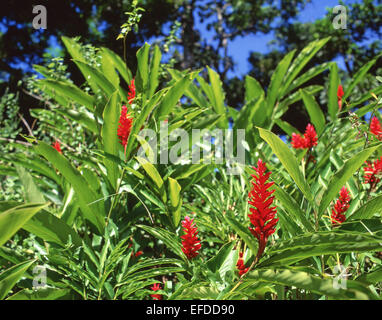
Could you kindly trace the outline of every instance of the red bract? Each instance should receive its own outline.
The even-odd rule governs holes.
[[[349,193],[346,187],[342,187],[339,194],[340,195],[332,210],[331,218],[333,226],[338,225],[342,223],[346,220],[346,218],[344,214],[348,209],[350,205],[349,206],[350,197]]]
[[[305,148],[307,148],[309,149],[317,145],[317,134],[313,125],[312,124],[308,124],[304,135],[305,143]]]
[[[121,114],[120,116],[118,129],[117,134],[121,144],[124,146],[125,150],[126,150],[127,143],[132,127],[133,122],[133,118],[127,112],[128,110],[126,106],[122,106]]]
[[[382,155],[381,158],[373,162],[366,162],[367,166],[364,169],[364,183],[368,183],[374,186],[375,185],[380,181],[379,175],[382,175]]]
[[[135,99],[136,93],[135,85],[135,81],[136,80],[132,79],[129,86],[128,100],[128,103],[131,104],[132,104],[134,99]]]
[[[56,139],[55,143],[52,144],[53,148],[57,150],[58,152],[62,154],[62,150],[61,149],[60,144]]]
[[[254,236],[258,239],[259,245],[257,256],[259,259],[265,248],[269,236],[275,232],[276,223],[280,220],[275,218],[276,211],[276,207],[271,207],[274,197],[272,194],[275,190],[268,190],[275,182],[267,182],[271,172],[266,172],[266,164],[259,158],[257,165],[259,167],[253,167],[257,175],[253,174],[252,176],[254,180],[251,181],[253,186],[251,191],[249,193],[249,199],[248,203],[254,208],[250,208],[251,214],[248,215],[254,228],[249,227],[249,229]]]
[[[151,290],[156,291],[160,290],[162,289],[160,283],[155,283],[151,288]],[[155,300],[162,300],[162,295],[160,294],[151,294],[150,296]]]
[[[194,223],[193,224],[194,219],[190,219],[190,217],[186,216],[182,223],[183,230],[185,234],[181,236],[182,242],[182,250],[189,260],[190,260],[198,255],[198,251],[199,249],[200,251],[201,247],[200,241],[197,236],[198,233],[197,228]]]
[[[370,126],[370,132],[373,134],[377,136],[378,140],[382,140],[382,127],[377,117],[374,116],[371,121]]]
[[[339,85],[338,88],[337,92],[337,96],[339,109],[340,111],[342,107],[342,98],[344,95],[344,93],[342,85]]]
[[[311,149],[312,147],[317,145],[317,134],[313,125],[312,124],[308,124],[307,126],[303,137],[294,133],[292,135],[292,147],[296,149],[303,149],[308,148],[306,149]]]
[[[250,267],[245,267],[243,256],[243,253],[241,252],[239,252],[239,258],[236,265],[238,270],[239,270],[239,276],[241,276],[247,272],[248,272],[249,268]]]

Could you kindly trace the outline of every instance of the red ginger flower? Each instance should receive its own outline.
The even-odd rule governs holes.
[[[382,155],[381,158],[373,162],[366,162],[367,166],[364,169],[364,178],[365,182],[363,183],[368,183],[371,185],[375,186],[380,180],[381,179],[377,176],[382,174]]]
[[[135,79],[133,78],[130,83],[129,88],[128,99],[128,103],[131,104],[132,104],[134,99],[135,99],[136,93],[135,83]]]
[[[55,143],[52,144],[53,148],[57,150],[58,152],[62,154],[62,150],[61,149],[60,144],[56,139]]]
[[[342,98],[344,95],[344,93],[342,85],[339,85],[338,88],[337,92],[337,96],[339,109],[340,111],[342,107]]]
[[[269,236],[275,232],[276,223],[280,220],[275,218],[276,211],[276,207],[271,207],[274,197],[272,194],[275,190],[267,190],[275,183],[273,182],[266,183],[271,173],[272,172],[266,172],[266,165],[260,158],[257,163],[258,167],[253,167],[257,175],[253,174],[254,181],[251,182],[253,186],[251,191],[249,193],[249,199],[248,203],[254,208],[250,208],[251,214],[248,215],[254,228],[249,227],[249,229],[254,236],[258,239],[259,245],[257,256],[259,259],[265,248]]]
[[[201,249],[201,246],[200,241],[197,236],[198,233],[197,228],[194,223],[193,224],[194,219],[190,219],[190,217],[186,216],[184,220],[182,222],[182,226],[185,233],[182,237],[181,235],[182,243],[182,248],[181,248],[183,252],[187,257],[190,260],[198,255],[197,251]]]
[[[133,122],[133,118],[127,113],[127,109],[128,110],[126,106],[122,106],[121,114],[120,116],[118,129],[117,134],[121,144],[124,146],[124,147],[126,151],[127,142],[132,128]]]
[[[156,291],[160,290],[162,289],[160,283],[155,283],[151,288],[151,290]],[[160,294],[151,294],[150,296],[155,300],[162,300],[162,295]]]
[[[377,117],[374,116],[371,121],[370,126],[370,132],[373,134],[377,136],[378,140],[382,140],[382,127]]]
[[[303,137],[294,133],[292,135],[292,147],[298,149],[305,149],[305,148],[309,149],[316,145],[317,145],[317,134],[313,125],[312,124],[308,124],[307,126]]]
[[[332,209],[331,219],[332,221],[332,225],[338,225],[342,223],[346,220],[346,218],[344,214],[348,209],[350,205],[349,206],[350,197],[349,193],[346,187],[342,187],[339,194],[340,195],[337,201]]]
[[[238,270],[239,270],[239,276],[241,276],[246,273],[248,272],[249,268],[250,267],[245,267],[243,256],[243,253],[241,252],[239,252],[239,258],[236,265]]]

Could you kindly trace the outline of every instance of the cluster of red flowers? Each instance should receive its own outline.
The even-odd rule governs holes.
[[[332,210],[331,218],[333,226],[338,225],[342,223],[346,220],[346,218],[344,214],[348,209],[350,205],[349,206],[350,197],[349,193],[346,187],[342,187],[339,194],[339,197]]]
[[[259,159],[256,167],[252,167],[256,172],[256,174],[251,175],[253,178],[251,191],[249,193],[249,199],[248,203],[251,205],[250,210],[251,214],[248,215],[254,228],[249,227],[249,229],[254,236],[258,239],[259,245],[257,256],[258,259],[262,254],[265,248],[269,236],[275,232],[276,225],[279,219],[275,219],[276,207],[271,207],[275,196],[271,196],[274,190],[268,190],[275,182],[267,182],[271,173],[272,172],[266,172],[267,169],[265,163],[260,159]]]
[[[155,291],[162,290],[160,283],[155,283],[151,288],[151,290]],[[151,294],[150,296],[155,300],[162,300],[162,295],[160,294]]]
[[[196,226],[194,223],[194,219],[190,219],[190,217],[186,216],[182,223],[183,230],[185,234],[181,236],[182,242],[182,248],[181,248],[183,252],[187,257],[190,260],[195,257],[199,254],[198,252],[201,248],[200,240],[198,239],[197,234],[198,236],[198,231]]]
[[[126,151],[126,148],[129,136],[132,128],[133,122],[133,117],[128,113],[128,109],[127,106],[122,106],[117,133],[120,142],[125,149]],[[134,79],[133,79],[130,84],[129,86],[128,101],[129,104],[132,104],[136,94]]]
[[[128,100],[128,103],[131,104],[132,104],[134,100],[136,95],[135,80],[136,79],[132,79],[129,86]]]
[[[367,160],[366,165],[367,165],[364,169],[364,183],[368,183],[372,185],[376,185],[380,180],[378,176],[382,175],[382,155],[381,158],[376,160],[373,162],[368,162]]]
[[[143,254],[143,251],[140,250],[135,253],[133,249],[131,255],[131,256],[137,258]],[[129,248],[131,248],[133,244],[131,242],[128,247]]]
[[[339,110],[341,110],[342,106],[342,98],[344,95],[344,93],[342,85],[339,85],[338,88],[337,93],[337,97]]]
[[[124,148],[126,148],[128,139],[132,128],[133,123],[133,119],[130,114],[126,113],[128,111],[126,106],[122,106],[121,114],[120,117],[119,121],[119,125],[117,133],[119,139]]]
[[[62,150],[61,149],[60,144],[56,139],[55,143],[52,144],[53,148],[57,150],[58,152],[62,154]]]
[[[370,126],[370,132],[375,135],[378,139],[382,141],[382,127],[377,117],[374,116],[371,121]]]
[[[246,267],[244,263],[243,254],[242,252],[239,252],[239,258],[237,262],[236,266],[239,271],[239,276],[241,276],[246,273],[248,272],[249,268],[250,267]]]
[[[312,147],[317,145],[317,134],[313,125],[312,124],[308,124],[307,126],[303,137],[295,133],[292,134],[292,147],[296,149],[311,149]]]

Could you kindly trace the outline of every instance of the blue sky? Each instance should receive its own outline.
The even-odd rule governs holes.
[[[230,42],[228,47],[229,55],[233,57],[235,64],[235,68],[233,72],[229,72],[228,76],[238,76],[240,77],[248,73],[250,66],[248,59],[250,52],[254,51],[262,53],[266,53],[270,51],[269,42],[273,39],[274,35],[271,33],[266,35],[259,34],[255,35],[250,35],[243,37],[238,37],[234,40]],[[301,22],[311,22],[324,17],[327,11],[339,4],[339,0],[312,0],[298,16],[297,20]],[[209,32],[206,28],[206,22],[200,23],[197,13],[195,13],[196,28],[200,31],[203,37],[208,41],[212,41],[213,32]],[[57,40],[57,38],[52,36],[50,39],[50,43],[51,47],[46,50],[54,56],[58,55],[60,51],[60,44]],[[101,32],[105,25],[101,22],[97,27]],[[340,68],[344,68],[343,62],[339,59],[337,62]],[[345,4],[349,4],[360,1],[352,0],[344,1]],[[23,69],[30,70],[30,68],[24,64],[20,65]],[[169,25],[166,25],[163,30],[167,33],[169,30]],[[0,32],[5,30],[3,25],[0,21]],[[148,40],[149,43],[153,42],[155,39],[153,38]]]
[[[229,55],[233,56],[236,63],[235,70],[229,74],[229,76],[236,75],[244,75],[249,72],[250,65],[248,61],[249,53],[252,51],[256,51],[262,53],[270,52],[268,44],[274,37],[273,33],[265,35],[251,35],[243,37],[239,37],[230,43],[229,48]],[[307,22],[314,22],[315,20],[323,18],[326,14],[327,10],[332,8],[339,4],[339,1],[335,0],[312,0],[298,16],[297,20],[304,23]],[[343,61],[339,59],[337,62],[340,68],[345,68]],[[345,4],[350,4],[358,1],[352,0],[350,1],[344,1]],[[198,26],[203,30],[203,24]],[[202,32],[208,34],[207,30]]]

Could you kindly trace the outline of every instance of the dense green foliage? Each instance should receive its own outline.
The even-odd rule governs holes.
[[[1,153],[0,173],[17,180],[23,189],[23,200],[4,198],[0,205],[0,299],[150,299],[152,284],[162,282],[162,289],[154,293],[170,299],[381,299],[381,184],[371,186],[364,183],[364,162],[380,158],[382,154],[381,142],[373,137],[363,116],[369,111],[378,116],[382,86],[378,81],[364,93],[355,90],[364,83],[377,59],[369,60],[344,87],[345,94],[342,109],[338,108],[337,89],[340,83],[337,63],[328,62],[304,69],[329,42],[329,37],[314,41],[301,50],[292,50],[282,58],[265,88],[252,76],[245,77],[245,102],[240,110],[229,107],[220,75],[210,67],[206,67],[207,80],[200,76],[201,70],[176,70],[161,62],[161,50],[156,46],[144,45],[136,52],[136,73],[128,69],[122,58],[109,49],[83,46],[74,39],[63,36],[62,41],[83,78],[83,84],[78,86],[69,79],[59,60],[51,67],[62,71],[57,74],[44,66],[34,66],[44,78],[30,80],[31,92],[44,103],[42,108],[32,110],[41,131],[30,133],[23,143],[11,142],[12,151]],[[245,129],[245,162],[239,175],[226,174],[235,165],[224,160],[222,164],[208,163],[206,156],[199,164],[165,164],[149,162],[136,154],[141,145],[149,155],[150,146],[136,134],[143,128],[153,130],[160,136],[162,120],[167,120],[170,133],[181,127],[189,133],[194,129]],[[276,231],[269,239],[264,255],[256,260],[257,241],[250,231],[248,196],[253,165],[260,159],[266,162],[274,182],[278,222]],[[303,104],[318,133],[318,145],[308,151],[294,149],[272,132],[276,124],[289,136],[299,131],[281,117],[297,102]],[[181,222],[186,215],[195,218],[201,241],[201,254],[189,261],[181,248]],[[122,106],[127,103],[128,87],[135,78],[136,96],[129,109],[134,119],[126,149],[118,142],[117,130]],[[330,220],[331,210],[343,185],[349,189],[352,201],[344,223],[334,228]],[[47,270],[45,287],[32,289],[35,266],[44,266]],[[244,261],[251,269],[240,279],[236,266],[240,252],[244,252]],[[348,274],[345,287],[336,286],[338,266],[343,266]],[[310,81],[324,72],[329,72],[328,82],[311,85]],[[328,112],[324,113],[317,103],[318,94],[326,95]],[[56,139],[61,142],[62,154],[51,146]],[[173,147],[177,141],[170,141],[169,147]],[[191,147],[196,141],[186,141]]]

